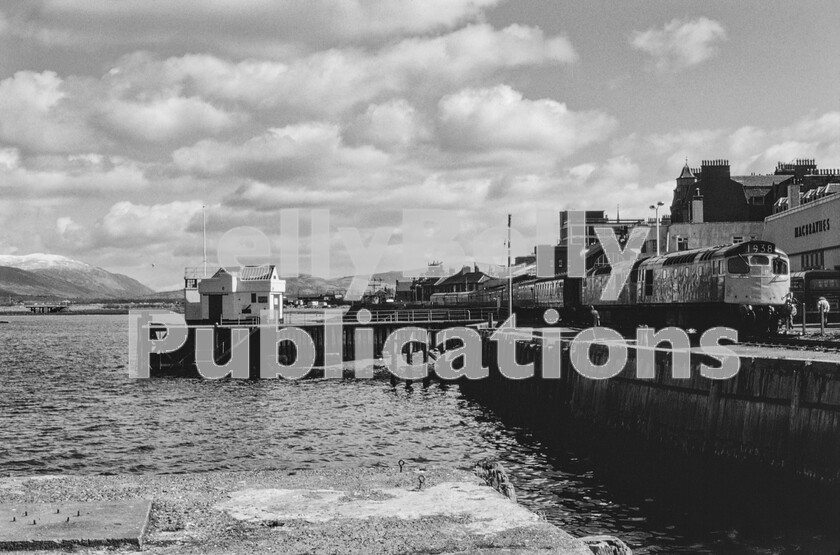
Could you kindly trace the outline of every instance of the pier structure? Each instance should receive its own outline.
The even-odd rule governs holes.
[[[68,309],[69,304],[64,302],[58,303],[48,303],[37,303],[27,304],[24,306],[34,314],[42,314],[62,312]]]
[[[363,359],[367,365],[380,357],[387,340],[395,331],[408,326],[426,336],[425,340],[411,341],[406,350],[409,357],[420,351],[424,358],[436,342],[436,333],[442,329],[465,326],[477,328],[491,326],[499,319],[499,308],[433,308],[415,309],[380,305],[367,308],[284,311],[283,300],[286,288],[285,280],[279,279],[275,264],[221,268],[208,277],[202,268],[185,268],[185,318],[188,339],[175,351],[149,354],[150,374],[199,375],[196,360],[197,336],[208,330],[212,332],[212,362],[220,367],[228,364],[246,342],[250,378],[260,378],[260,325],[276,326],[278,330],[293,328],[311,341],[315,353],[312,367],[317,370],[309,376],[323,372],[324,366]],[[278,342],[277,357],[282,364],[290,364],[298,359],[298,350],[293,340]],[[165,326],[153,325],[148,339],[162,339],[166,333]]]
[[[469,327],[477,330],[494,325],[499,316],[497,309],[481,308],[477,309],[408,309],[362,310],[355,312],[332,309],[316,312],[286,312],[281,321],[276,322],[277,329],[294,328],[310,338],[315,352],[311,377],[323,375],[324,367],[331,364],[353,362],[358,370],[359,364],[370,365],[381,357],[387,340],[396,331],[405,328],[422,331],[423,339],[411,342],[411,347],[406,354],[421,352],[424,358],[437,343],[437,334],[442,330],[455,327]],[[218,324],[192,323],[188,320],[187,341],[176,351],[150,355],[150,370],[152,375],[198,375],[196,364],[196,333],[200,330],[212,330],[213,361],[220,366],[226,365],[234,354],[235,330],[246,330],[249,358],[249,376],[255,379],[260,377],[260,319],[256,318],[238,321],[224,320]],[[290,341],[282,341],[278,347],[278,359],[285,364],[295,361],[298,355],[296,346]],[[160,333],[162,328],[152,332]]]

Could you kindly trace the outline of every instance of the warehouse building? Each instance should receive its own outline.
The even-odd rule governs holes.
[[[809,189],[803,193],[799,183],[790,184],[788,195],[777,204],[781,210],[766,218],[763,239],[775,243],[777,247],[789,256],[792,271],[815,269],[840,270],[840,193],[840,171],[835,174],[836,182]]]

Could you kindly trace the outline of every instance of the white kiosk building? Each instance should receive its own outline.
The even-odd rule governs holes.
[[[219,269],[212,277],[206,278],[198,277],[198,269],[188,268],[185,273],[185,318],[188,324],[258,324],[262,310],[268,311],[269,319],[280,320],[283,316],[283,295],[285,291],[285,280],[279,279],[275,265],[266,264],[258,266],[244,266],[235,270]]]

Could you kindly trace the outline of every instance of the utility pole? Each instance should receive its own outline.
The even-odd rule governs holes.
[[[508,317],[512,316],[512,284],[511,261],[511,223],[512,215],[508,213],[508,222],[507,245],[507,258],[508,280]]]

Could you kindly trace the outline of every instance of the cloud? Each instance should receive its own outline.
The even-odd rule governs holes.
[[[443,145],[457,151],[478,151],[511,150],[532,153],[539,151],[540,157],[548,153],[556,158],[563,158],[588,145],[603,140],[615,130],[617,123],[615,119],[601,112],[593,111],[573,112],[564,104],[550,99],[530,100],[523,98],[522,94],[505,85],[500,85],[492,88],[482,89],[466,89],[441,99],[438,107],[439,129]]]
[[[160,142],[192,136],[213,135],[232,126],[235,120],[232,116],[196,97],[187,98],[175,96],[160,98],[145,102],[114,100],[105,108],[106,119],[110,127],[125,135],[150,142]]]
[[[168,203],[151,205],[136,204],[129,201],[114,203],[97,225],[97,231],[99,235],[99,243],[116,244],[122,246],[145,245],[153,242],[158,243],[177,242],[185,231],[191,218],[201,214],[203,204],[199,201],[176,201]]]
[[[355,141],[373,145],[382,150],[386,151],[403,149],[421,139],[428,139],[430,131],[421,120],[421,116],[414,107],[404,99],[399,98],[390,100],[381,104],[370,104],[366,111],[355,120],[344,134]]]
[[[0,194],[6,197],[17,198],[27,198],[50,203],[56,199],[78,199],[119,194],[148,192],[149,184],[140,165],[133,161],[117,157],[104,157],[97,154],[79,155],[22,160],[17,149],[2,149],[0,153]]]
[[[94,139],[82,116],[73,110],[67,100],[70,95],[66,89],[65,82],[53,71],[36,72],[30,71],[18,71],[13,76],[0,81],[0,141],[38,152],[64,152],[73,150],[84,144],[89,148]]]
[[[177,3],[113,2],[106,0],[34,0],[16,8],[14,15],[18,34],[31,37],[45,44],[91,48],[104,45],[133,45],[147,42],[151,36],[160,43],[174,45],[205,43],[209,47],[222,48],[246,55],[258,55],[289,41],[307,43],[342,42],[405,34],[420,34],[448,29],[480,17],[486,9],[498,4],[500,0],[363,0],[293,0],[281,2],[262,0],[244,0],[234,3],[218,0],[183,0]],[[88,32],[92,25],[99,30],[95,35]]]
[[[89,231],[78,224],[70,216],[63,216],[56,219],[56,230],[59,240],[65,249],[74,251],[85,250],[90,247],[90,236]]]
[[[534,65],[572,63],[577,57],[569,41],[563,37],[546,38],[539,28],[515,25],[499,30],[485,24],[476,24],[436,37],[408,38],[374,50],[353,47],[327,49],[286,62],[254,59],[233,62],[206,54],[191,54],[160,61],[143,52],[124,57],[108,76],[113,88],[128,91],[135,95],[167,88],[184,91],[207,100],[231,103],[257,110],[294,109],[311,117],[338,114],[361,103],[376,102],[384,97],[405,94],[435,96],[452,85],[497,75],[499,71]]]
[[[651,28],[645,31],[635,31],[632,36],[630,42],[633,47],[650,55],[657,70],[664,71],[676,71],[696,65],[714,56],[718,51],[718,43],[728,38],[724,28],[719,22],[703,17],[692,20],[683,20],[675,19],[660,29]]]
[[[0,151],[0,171],[8,171],[16,169],[20,163],[20,153],[18,149],[14,148],[2,148]]]
[[[328,174],[333,167],[373,166],[379,167],[388,160],[385,154],[369,146],[349,147],[343,144],[337,125],[317,122],[309,122],[296,125],[270,129],[265,133],[241,143],[221,142],[209,139],[201,141],[194,145],[176,150],[173,154],[173,160],[179,169],[201,175],[235,175],[260,180],[274,181],[316,174]]]
[[[743,126],[735,128],[694,129],[644,135],[632,134],[617,141],[612,145],[616,156],[631,159],[646,171],[644,181],[659,184],[665,183],[673,190],[674,182],[687,157],[691,167],[699,166],[702,159],[729,159],[732,175],[767,174],[773,172],[778,162],[789,162],[798,158],[814,158],[820,168],[840,168],[840,112],[833,111],[822,114],[812,114],[778,127]],[[669,200],[672,196],[663,189],[663,200]]]

